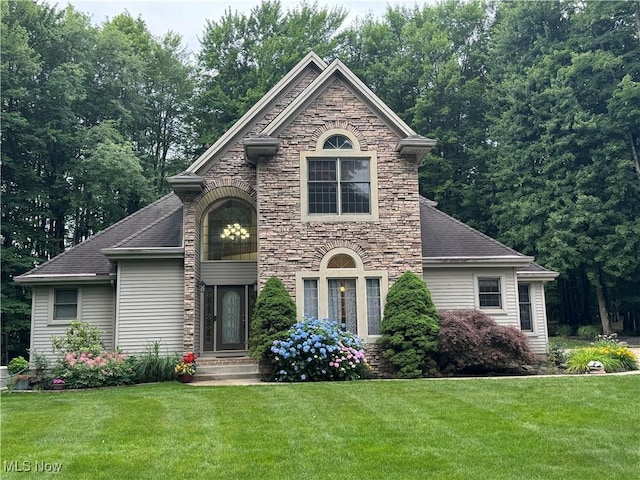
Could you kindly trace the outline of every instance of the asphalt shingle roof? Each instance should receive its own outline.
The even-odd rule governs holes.
[[[138,236],[151,243],[147,246],[180,246],[181,235],[176,236],[174,231],[167,241],[163,239],[160,245],[154,245],[153,242],[158,240],[162,228],[156,221],[165,218],[173,220],[179,209],[180,213],[180,231],[182,204],[180,200],[175,194],[171,193],[114,224],[23,275],[63,275],[86,274],[107,275],[115,273],[115,263],[111,261],[101,253],[101,249],[112,247],[130,237],[133,242]],[[147,236],[143,236],[141,231],[150,232]],[[171,245],[163,245],[166,243],[174,243]]]
[[[178,247],[182,246],[182,203],[176,195],[171,193],[39,266],[24,275],[63,275],[86,274],[107,275],[115,273],[115,264],[100,252],[105,248],[147,248]],[[524,256],[520,253],[444,213],[437,209],[434,202],[421,196],[420,205],[422,248],[423,258],[479,257]],[[522,270],[535,272],[549,271],[533,262]]]
[[[421,196],[420,203],[421,231],[422,243],[422,258],[465,257],[489,257],[512,256],[525,256],[490,237],[442,212],[436,208],[434,203]]]

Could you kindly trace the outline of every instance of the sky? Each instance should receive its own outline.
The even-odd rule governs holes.
[[[192,52],[198,51],[200,44],[198,39],[204,30],[207,20],[218,21],[229,8],[240,13],[248,14],[252,8],[259,4],[260,0],[56,0],[49,0],[50,5],[57,4],[61,10],[68,4],[73,5],[76,9],[89,15],[94,24],[100,24],[126,10],[134,17],[141,16],[152,34],[158,36],[162,35],[171,30],[181,34],[184,42]],[[357,17],[363,18],[368,12],[377,17],[383,16],[388,5],[395,6],[401,5],[412,7],[416,5],[416,1],[402,0],[344,0],[340,2],[333,0],[319,0],[317,5],[330,7],[343,6],[350,12],[344,24],[350,25]],[[280,0],[284,11],[299,6],[301,0]]]

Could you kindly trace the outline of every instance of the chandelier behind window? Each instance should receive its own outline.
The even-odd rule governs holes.
[[[248,239],[250,235],[247,229],[243,227],[238,223],[232,224],[227,224],[227,227],[223,229],[223,231],[220,237],[221,239],[236,240],[243,240]]]

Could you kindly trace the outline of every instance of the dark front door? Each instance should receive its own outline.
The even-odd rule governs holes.
[[[204,351],[222,351],[247,350],[249,317],[250,307],[249,303],[252,299],[253,287],[248,285],[236,285],[234,286],[207,286],[205,290],[204,308],[204,336],[203,347]]]

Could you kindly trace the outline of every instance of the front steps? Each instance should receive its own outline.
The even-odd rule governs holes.
[[[213,357],[209,358],[205,357],[200,357],[197,361],[197,371],[193,382],[219,381],[230,380],[259,381],[260,375],[258,363],[254,359],[246,357]]]

